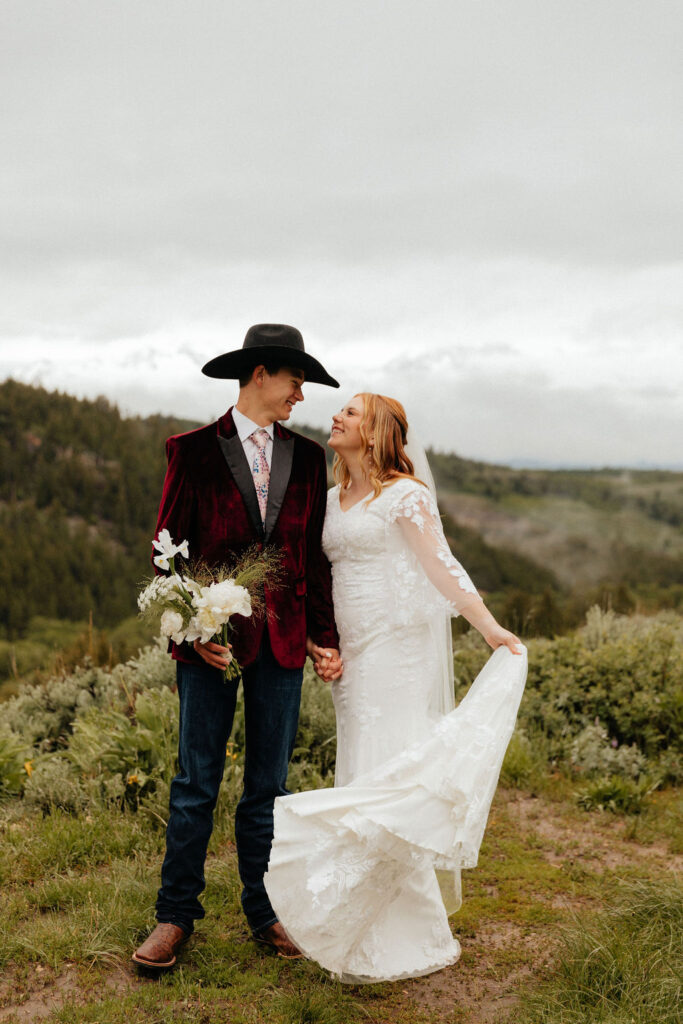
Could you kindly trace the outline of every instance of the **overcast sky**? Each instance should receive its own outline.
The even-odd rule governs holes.
[[[333,410],[360,388],[399,396],[426,443],[490,461],[533,460],[546,464],[683,466],[683,267],[682,12],[679,0],[334,0],[114,0],[4,0],[0,6],[1,165],[0,174],[0,374],[85,396],[108,395],[126,412],[165,412],[205,420],[220,414],[234,398],[234,385],[201,377],[203,361],[241,345],[247,326],[260,321],[292,322],[302,330],[308,348],[342,384],[341,393],[312,384],[294,420],[326,426]]]

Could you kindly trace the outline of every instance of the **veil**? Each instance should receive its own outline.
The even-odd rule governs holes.
[[[445,612],[431,620],[429,628],[433,649],[437,654],[438,669],[433,680],[430,693],[430,709],[435,718],[441,718],[449,714],[455,708],[453,653],[451,623],[451,613]],[[404,450],[413,465],[414,475],[427,486],[437,507],[437,494],[434,480],[424,447],[417,438],[414,429],[409,426]],[[436,876],[444,906],[449,916],[459,910],[462,903],[460,871],[436,869]]]
[[[430,707],[435,717],[442,717],[454,710],[454,679],[451,622],[451,614],[446,612],[430,623],[433,647],[439,657],[439,673],[433,684],[430,696]],[[424,448],[418,440],[412,427],[409,427],[404,451],[414,466],[414,475],[426,485],[437,506],[437,494],[434,480]]]

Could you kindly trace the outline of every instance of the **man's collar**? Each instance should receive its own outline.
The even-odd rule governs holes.
[[[274,426],[272,423],[262,428],[247,417],[234,406],[232,412],[233,419],[240,441],[244,442],[255,430],[261,429],[265,429],[272,441],[274,434]]]

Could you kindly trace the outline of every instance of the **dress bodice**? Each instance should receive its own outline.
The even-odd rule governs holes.
[[[385,522],[389,489],[385,489],[375,501],[371,502],[366,497],[345,511],[340,506],[340,488],[337,484],[327,492],[327,509],[322,541],[325,553],[331,564],[339,566],[346,560],[366,563],[368,559],[372,561],[382,556],[385,546]]]
[[[369,641],[383,625],[388,630],[432,620],[446,612],[456,616],[468,601],[480,600],[474,586],[461,565],[452,555],[444,536],[436,504],[429,491],[420,483],[404,477],[385,487],[377,499],[365,498],[344,512],[339,503],[339,484],[328,491],[327,513],[323,533],[323,548],[332,566],[333,594],[338,627],[348,641],[357,642],[362,635]]]

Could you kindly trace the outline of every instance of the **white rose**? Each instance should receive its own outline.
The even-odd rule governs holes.
[[[201,643],[205,643],[220,632],[223,625],[228,622],[232,615],[239,614],[247,617],[251,615],[251,601],[248,591],[243,587],[236,585],[234,580],[227,580],[201,588],[198,594],[193,595],[193,603],[197,612],[189,624],[186,634],[188,640],[199,639]]]
[[[233,579],[228,579],[211,585],[202,589],[202,596],[196,603],[198,607],[211,607],[215,613],[224,616],[223,622],[235,613],[247,617],[251,616],[251,601],[249,593],[244,587],[237,585]]]
[[[161,633],[171,639],[176,643],[181,643],[185,638],[185,634],[183,628],[183,619],[180,613],[170,609],[166,609],[162,614],[160,622]]]

